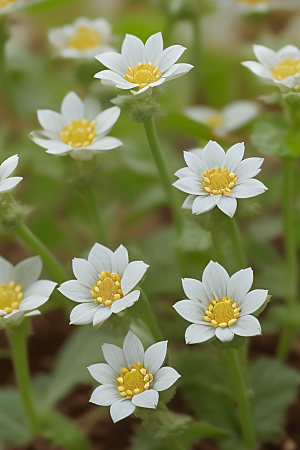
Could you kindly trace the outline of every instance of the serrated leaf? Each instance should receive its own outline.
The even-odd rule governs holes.
[[[282,117],[278,115],[271,115],[273,116],[265,117],[261,118],[255,122],[253,132],[251,136],[252,143],[260,153],[265,154],[274,154],[281,157],[288,154],[284,141],[288,133],[288,125]]]

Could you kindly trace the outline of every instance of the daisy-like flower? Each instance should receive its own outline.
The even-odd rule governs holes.
[[[183,168],[174,173],[179,179],[173,185],[182,191],[190,194],[183,204],[183,208],[192,210],[192,213],[197,215],[208,211],[212,209],[216,206],[228,216],[233,217],[237,207],[237,198],[247,198],[256,196],[267,190],[266,186],[258,180],[253,178],[260,172],[260,168],[263,162],[263,158],[250,158],[243,160],[244,150],[244,143],[239,143],[234,145],[225,153],[223,149],[217,142],[209,141],[202,151],[198,148],[197,153],[193,152],[184,152],[184,157],[188,167]]]
[[[101,53],[108,52],[116,50],[108,44],[111,38],[111,27],[107,20],[103,18],[91,19],[83,17],[79,17],[73,24],[51,29],[48,34],[48,39],[55,49],[58,56],[65,58],[83,58],[90,59]]]
[[[26,259],[14,266],[4,258],[0,257],[0,319],[1,325],[15,324],[19,324],[25,316],[30,316],[40,314],[37,309],[47,301],[55,288],[56,283],[46,280],[38,280],[42,270],[42,263],[40,257],[38,256]]]
[[[123,145],[121,141],[113,137],[106,136],[110,131],[116,122],[120,114],[120,108],[115,106],[101,112],[100,103],[95,109],[95,102],[90,99],[81,100],[75,92],[70,92],[64,97],[61,107],[61,113],[49,110],[38,110],[38,119],[44,130],[31,132],[30,137],[35,143],[42,147],[47,149],[46,152],[52,154],[61,156],[69,154],[75,159],[87,160],[92,158],[93,154],[113,149]]]
[[[110,412],[113,422],[117,422],[127,417],[133,413],[136,407],[155,409],[159,399],[159,392],[168,389],[177,381],[180,376],[176,370],[170,367],[162,367],[166,356],[167,348],[167,341],[158,342],[148,348],[145,352],[142,344],[138,338],[130,330],[124,340],[123,349],[111,344],[105,344],[102,346],[103,354],[107,364],[103,363],[93,365],[88,368],[93,378],[102,385],[95,389],[89,401],[101,406],[110,406]]]
[[[142,41],[136,36],[127,34],[123,42],[122,47],[121,54],[108,52],[96,57],[101,63],[109,69],[97,73],[95,77],[101,79],[103,84],[110,85],[123,89],[135,89],[130,91],[134,94],[138,94],[143,92],[149,88],[161,85],[163,82],[171,80],[186,74],[193,66],[189,64],[175,64],[184,51],[186,49],[180,45],[174,45],[163,50],[163,41],[162,34],[160,32],[151,36],[144,45]]]
[[[259,108],[257,104],[251,101],[235,101],[219,111],[213,108],[206,106],[191,106],[185,109],[185,115],[193,120],[204,124],[211,128],[213,132],[216,136],[223,136],[244,126],[258,115],[259,111]]]
[[[228,342],[232,340],[235,334],[239,336],[253,336],[261,334],[261,328],[258,319],[250,314],[257,311],[265,302],[269,291],[259,289],[250,291],[253,281],[253,272],[251,268],[240,270],[230,277],[227,272],[220,264],[211,261],[207,266],[203,273],[202,282],[194,279],[183,279],[182,282],[184,291],[188,299],[177,302],[173,307],[182,317],[192,323],[186,330],[185,338],[187,344],[191,344],[200,343],[211,339],[215,337],[224,342]]]
[[[120,245],[115,252],[97,243],[93,247],[88,256],[88,260],[77,258],[73,258],[73,271],[77,280],[71,280],[64,283],[60,286],[59,291],[68,298],[76,302],[81,303],[72,310],[70,318],[70,324],[82,325],[91,323],[98,327],[114,313],[119,313],[134,304],[139,298],[140,294],[140,290],[133,290],[141,280],[149,266],[141,261],[136,261],[129,263],[128,253],[125,247]]]
[[[46,0],[0,0],[0,15],[7,14],[16,11],[20,9],[24,9],[36,3],[38,3]]]
[[[254,45],[253,48],[255,55],[259,62],[251,61],[246,61],[241,64],[250,69],[255,74],[275,84],[282,89],[293,88],[300,84],[300,52],[299,48],[293,45],[287,45],[276,52],[273,50],[264,46],[258,45]]]
[[[14,155],[5,160],[0,166],[0,195],[4,193],[8,192],[15,188],[15,186],[24,178],[22,177],[13,177],[9,178],[9,177],[18,165],[19,157],[18,155]]]

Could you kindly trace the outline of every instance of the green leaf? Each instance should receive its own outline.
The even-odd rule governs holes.
[[[272,116],[261,118],[255,122],[253,132],[251,136],[252,143],[257,149],[260,153],[265,154],[274,154],[281,157],[288,154],[285,143],[285,140],[288,133],[288,125],[282,117],[278,115],[272,115]]]
[[[178,133],[182,133],[190,135],[195,138],[202,139],[206,141],[210,139],[211,133],[209,128],[205,125],[197,122],[180,114],[170,113],[162,119],[165,125],[174,130]]]
[[[177,247],[181,250],[189,252],[200,252],[208,249],[211,245],[211,233],[206,230],[199,224],[194,220],[188,220],[188,219],[184,221],[184,228],[179,240],[177,242]]]
[[[12,389],[0,390],[0,445],[13,445],[22,446],[27,444],[31,441],[32,435],[30,429],[30,425],[27,419],[19,393],[15,390]]]

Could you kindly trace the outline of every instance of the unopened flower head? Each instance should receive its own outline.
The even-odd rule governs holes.
[[[294,88],[300,84],[300,52],[299,48],[293,45],[287,45],[276,52],[276,51],[261,45],[254,45],[253,48],[255,55],[259,62],[251,61],[246,61],[241,64],[250,69],[254,73],[264,79],[275,84],[280,88],[284,90]]]
[[[213,132],[217,136],[224,136],[242,127],[255,118],[259,113],[259,108],[257,104],[251,101],[236,101],[219,110],[206,106],[191,106],[185,109],[185,115],[193,120],[207,125]]]
[[[88,368],[93,378],[101,384],[93,393],[90,400],[91,402],[101,406],[110,406],[110,412],[113,422],[117,422],[127,417],[133,413],[136,407],[155,409],[158,403],[159,397],[159,392],[168,389],[177,381],[180,376],[176,370],[170,367],[162,366],[166,357],[167,347],[167,341],[158,342],[148,348],[145,353],[142,343],[130,330],[124,341],[123,349],[111,344],[104,344],[102,347],[104,357],[107,363],[94,364]]]
[[[0,15],[7,14],[22,9],[24,9],[36,3],[39,3],[46,0],[0,0]]]
[[[113,51],[117,51],[109,45],[111,38],[111,27],[107,20],[103,18],[91,19],[83,17],[79,17],[73,24],[51,29],[48,34],[49,41],[53,46],[58,56],[65,58],[85,58],[90,59],[101,53]]]
[[[54,282],[46,280],[38,280],[42,269],[42,263],[40,257],[36,256],[24,260],[15,266],[0,256],[0,324],[5,326],[9,324],[15,325],[20,323],[25,316],[31,316],[39,314],[38,308],[44,304],[48,300],[56,285]]]
[[[232,340],[235,335],[247,337],[261,334],[261,328],[258,319],[250,314],[257,311],[266,302],[268,291],[259,289],[250,291],[253,281],[253,272],[251,268],[240,270],[230,277],[227,272],[220,264],[211,261],[207,266],[203,273],[202,282],[194,279],[183,279],[182,282],[184,291],[188,299],[177,302],[174,306],[175,310],[185,319],[192,323],[187,329],[185,335],[186,343],[191,344],[200,343],[211,339],[215,337],[224,342],[228,342]]]
[[[121,110],[115,106],[101,112],[100,104],[94,98],[86,98],[83,102],[74,92],[70,92],[65,97],[61,106],[61,113],[49,110],[38,110],[38,119],[44,130],[31,132],[30,136],[33,141],[40,146],[47,149],[46,152],[52,154],[61,156],[69,154],[75,159],[91,159],[95,153],[98,153],[116,148],[122,145],[121,141],[113,137],[106,136],[110,131],[118,119]]]
[[[93,247],[88,256],[88,260],[77,258],[73,259],[73,271],[77,280],[68,281],[62,284],[59,289],[61,293],[71,300],[80,303],[72,310],[70,318],[70,324],[82,325],[91,323],[95,326],[99,326],[114,313],[119,313],[132,305],[139,299],[140,291],[134,289],[141,280],[149,266],[141,261],[136,261],[129,263],[128,253],[125,247],[120,245],[115,252],[97,243]]]
[[[137,37],[133,35],[127,34],[123,42],[122,47],[121,54],[109,52],[96,57],[101,63],[109,69],[97,73],[95,77],[101,79],[103,84],[110,85],[123,89],[131,89],[132,94],[138,94],[143,92],[149,88],[161,85],[163,82],[171,80],[181,76],[188,72],[194,66],[183,63],[175,64],[184,51],[186,49],[180,45],[173,45],[163,50],[163,39],[160,32],[153,35],[147,40],[145,44]]]
[[[199,148],[197,152],[184,152],[184,157],[188,167],[182,168],[174,174],[179,178],[173,185],[182,191],[190,194],[187,198],[183,205],[183,209],[191,209],[193,214],[197,215],[208,211],[212,209],[216,206],[228,216],[233,217],[237,207],[237,198],[247,198],[256,196],[264,192],[267,188],[258,180],[253,178],[260,172],[260,168],[263,162],[263,158],[250,158],[243,160],[244,152],[244,143],[238,143],[233,146],[225,153],[222,147],[216,142],[210,141],[201,152]]]
[[[10,177],[10,176],[17,166],[18,164],[19,159],[18,155],[14,155],[5,160],[0,166],[0,195],[7,192],[11,191],[23,178],[24,177]]]

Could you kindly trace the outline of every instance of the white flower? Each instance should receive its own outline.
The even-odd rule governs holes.
[[[101,53],[116,50],[108,44],[111,37],[111,27],[107,20],[103,18],[92,19],[81,17],[76,19],[73,24],[51,29],[48,34],[48,38],[50,42],[56,50],[58,56],[65,58],[85,58],[90,59]]]
[[[121,141],[113,137],[106,136],[110,131],[116,122],[120,114],[120,108],[115,106],[101,112],[100,104],[93,99],[86,98],[84,102],[74,92],[70,92],[64,97],[61,107],[61,113],[49,110],[38,110],[38,119],[43,129],[42,131],[34,131],[30,133],[31,139],[40,146],[47,149],[47,153],[58,155],[65,155],[69,154],[75,159],[91,159],[94,153],[110,150],[118,147],[122,145]]]
[[[253,178],[260,172],[260,168],[263,162],[263,158],[250,158],[242,160],[244,153],[244,143],[239,143],[234,145],[225,153],[223,149],[217,142],[209,141],[202,151],[202,156],[199,156],[202,149],[198,149],[198,154],[195,154],[195,150],[192,152],[184,152],[184,157],[188,166],[177,171],[175,174],[179,179],[173,185],[182,191],[189,194],[182,207],[186,209],[191,209],[193,214],[200,214],[208,211],[212,209],[216,206],[228,216],[233,217],[237,207],[237,198],[247,198],[256,196],[267,190],[266,186],[258,180]]]
[[[97,243],[93,247],[88,256],[88,260],[77,258],[73,258],[73,271],[77,280],[67,281],[60,286],[59,291],[68,298],[76,302],[81,303],[72,310],[70,318],[70,324],[83,325],[93,322],[93,325],[98,327],[114,313],[119,313],[128,307],[132,306],[139,298],[140,294],[140,290],[133,290],[141,280],[149,266],[141,261],[136,261],[129,263],[128,253],[125,247],[120,245],[115,252]]]
[[[17,167],[19,159],[18,155],[14,155],[5,160],[0,166],[0,194],[11,191],[23,178],[24,177],[12,177],[8,179],[8,178],[15,169]]]
[[[24,316],[30,316],[40,314],[37,309],[41,306],[48,300],[56,285],[54,282],[46,280],[38,280],[42,269],[41,257],[37,256],[26,259],[14,266],[4,258],[0,257],[0,321],[2,325],[11,324],[19,324]]]
[[[46,0],[0,0],[0,15],[6,14],[31,6],[36,3],[39,3]]]
[[[216,136],[223,136],[245,125],[257,116],[259,112],[259,108],[257,104],[251,101],[235,101],[219,111],[210,107],[204,106],[193,106],[186,108],[185,112],[186,116],[196,121],[204,124],[211,128]]]
[[[133,413],[136,407],[155,409],[159,399],[159,392],[167,389],[175,383],[180,376],[176,370],[170,367],[162,367],[166,356],[167,348],[167,341],[157,342],[145,351],[141,342],[130,330],[124,340],[123,349],[111,344],[105,344],[102,346],[103,354],[107,364],[103,363],[91,365],[88,369],[95,380],[102,384],[95,389],[89,401],[101,406],[110,406],[110,412],[113,422],[115,423],[127,417]]]
[[[215,337],[224,342],[228,342],[232,340],[235,334],[239,336],[253,336],[261,334],[261,328],[258,319],[250,314],[258,310],[264,303],[267,297],[268,291],[259,289],[249,292],[253,282],[253,272],[251,268],[240,270],[230,277],[227,272],[220,264],[210,261],[203,273],[202,282],[194,279],[183,279],[182,282],[184,291],[188,299],[177,302],[173,307],[182,317],[192,323],[186,330],[185,338],[187,344],[200,343],[211,339]]]
[[[163,40],[160,32],[151,36],[144,45],[142,41],[137,37],[133,35],[127,34],[123,42],[122,47],[121,54],[115,53],[105,53],[96,57],[100,62],[110,70],[105,70],[96,74],[95,77],[101,79],[103,84],[110,85],[123,89],[127,89],[138,88],[131,91],[134,95],[145,91],[150,87],[154,87],[159,85],[166,81],[174,79],[183,75],[194,67],[189,64],[175,64],[184,51],[186,49],[180,45],[174,45],[163,50]]]
[[[246,61],[241,64],[250,69],[255,74],[269,81],[274,83],[279,87],[283,89],[292,88],[300,84],[300,52],[299,48],[293,45],[287,45],[276,52],[271,49],[261,45],[254,45],[253,48],[255,55],[259,62],[251,61]]]

